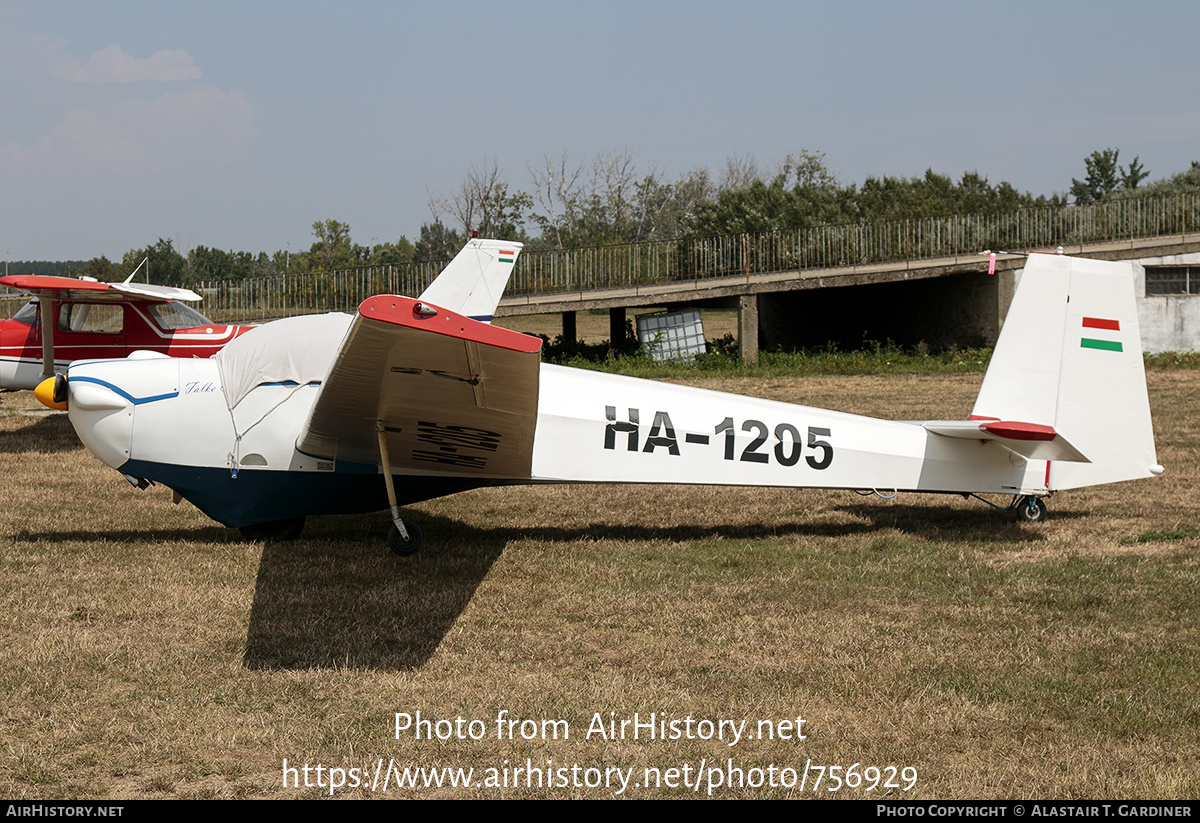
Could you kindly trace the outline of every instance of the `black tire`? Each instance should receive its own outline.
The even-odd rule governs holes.
[[[252,541],[277,542],[296,540],[300,535],[305,523],[305,517],[298,517],[289,519],[256,524],[240,527],[239,531],[245,539]]]
[[[387,537],[388,547],[395,555],[407,557],[416,554],[421,547],[423,536],[419,527],[411,522],[406,522],[405,527],[409,537],[408,542],[402,538],[398,529],[394,524],[390,527]]]
[[[1034,523],[1043,521],[1046,517],[1047,511],[1045,504],[1041,499],[1033,496],[1026,496],[1017,500],[1015,507],[1015,517],[1020,522],[1027,522]]]

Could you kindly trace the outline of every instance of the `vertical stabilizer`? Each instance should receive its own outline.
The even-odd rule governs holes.
[[[522,243],[487,239],[471,239],[421,295],[419,299],[450,310],[481,322],[490,323],[522,247]]]
[[[1133,264],[1034,253],[1029,256],[971,417],[1051,426],[1091,462],[1055,462],[1047,468],[1047,489],[1061,489],[1147,477],[1162,473],[1157,465],[1136,308]]]

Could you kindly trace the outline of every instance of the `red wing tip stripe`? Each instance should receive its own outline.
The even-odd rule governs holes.
[[[987,416],[977,415],[972,414],[968,419],[971,421],[999,421],[1001,418]]]
[[[421,315],[414,309],[419,301],[407,297],[388,295],[379,295],[365,299],[359,306],[358,314],[364,319],[442,335],[524,353],[532,353],[540,351],[542,339],[484,323],[440,307],[435,314]]]
[[[1052,441],[1057,435],[1053,427],[1037,424],[1012,421],[996,421],[980,426],[984,430],[991,434],[1008,439],[1027,441]]]
[[[1116,331],[1120,331],[1120,325],[1118,320],[1113,320],[1100,318],[1082,317],[1082,324],[1084,328],[1092,328]]]

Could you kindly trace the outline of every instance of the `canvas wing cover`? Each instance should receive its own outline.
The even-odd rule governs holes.
[[[405,297],[387,295],[368,298],[360,306],[297,442],[297,449],[314,457],[379,466],[378,425],[385,430],[392,473],[495,478],[529,478],[537,413],[540,339],[475,321],[457,313]]]

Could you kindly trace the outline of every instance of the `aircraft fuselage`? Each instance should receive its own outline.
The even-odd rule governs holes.
[[[388,433],[393,463],[405,463],[403,473],[393,470],[400,505],[482,486],[550,482],[674,483],[1021,494],[1046,491],[1044,461],[1025,460],[994,443],[938,437],[915,423],[888,421],[772,401],[542,364],[531,473],[517,477],[488,470],[497,435],[450,418],[422,420]],[[129,476],[165,484],[225,526],[242,526],[316,514],[368,512],[388,507],[379,465],[309,456],[295,445],[320,389],[319,384],[263,384],[252,390],[230,411],[216,361],[146,356],[142,359],[74,363],[69,372],[71,421],[87,447],[107,464]]]

